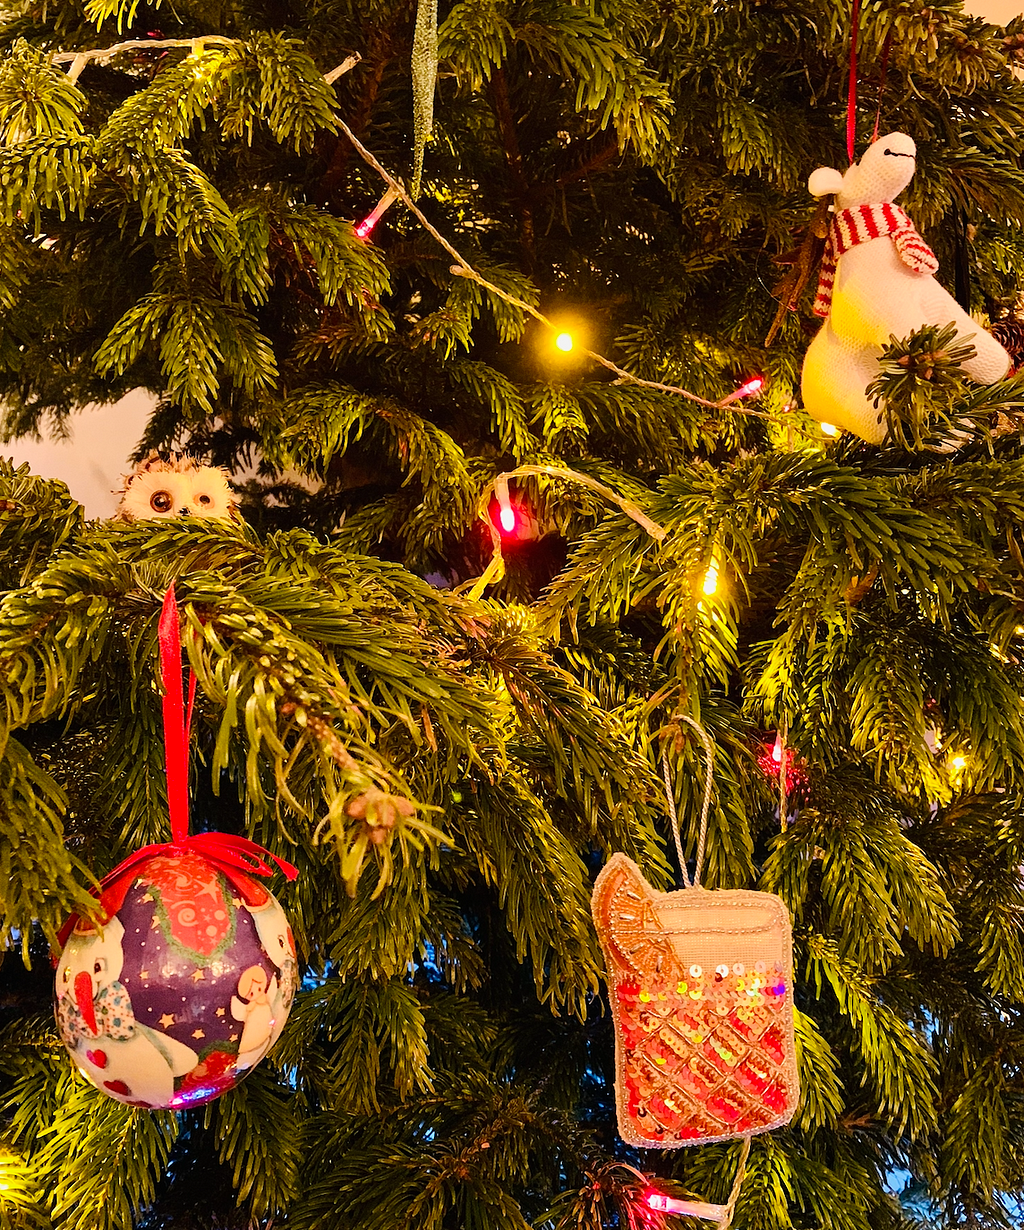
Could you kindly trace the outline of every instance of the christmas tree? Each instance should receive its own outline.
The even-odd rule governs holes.
[[[703,884],[777,892],[793,917],[801,1102],[791,1126],[754,1137],[733,1224],[768,1230],[1013,1224],[1024,1183],[1024,817],[1024,453],[1016,420],[1024,381],[972,385],[960,368],[970,351],[941,320],[889,344],[876,383],[889,435],[881,448],[826,434],[798,397],[814,285],[773,290],[796,261],[814,208],[805,181],[818,165],[843,166],[849,70],[858,84],[857,151],[878,127],[914,137],[918,171],[902,200],[959,300],[1012,345],[1024,258],[1022,27],[995,28],[951,3],[881,0],[858,13],[823,0],[649,6],[626,0],[433,3],[142,4],[111,0],[6,0],[0,10],[0,387],[7,436],[59,428],[77,408],[145,387],[159,399],[138,454],[188,452],[237,476],[243,518],[89,521],[64,487],[6,463],[0,471],[0,906],[2,913],[0,1228],[277,1227],[353,1230],[694,1225],[648,1207],[645,1190],[726,1201],[741,1145],[651,1152],[627,1147],[615,1132],[611,1022],[589,900],[595,875],[613,852],[630,854],[658,889],[676,884],[667,779],[692,870],[704,787],[700,722],[716,749]],[[81,1077],[58,1039],[49,956],[68,913],[96,917],[95,882],[139,846],[169,841],[156,620],[169,585],[181,610],[183,651],[197,682],[189,784],[194,828],[248,836],[300,872],[272,884],[296,932],[302,982],[283,1037],[246,1081],[197,1110],[151,1111],[107,1099]],[[779,295],[795,305],[766,349]]]

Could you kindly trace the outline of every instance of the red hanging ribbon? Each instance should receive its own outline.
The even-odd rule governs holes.
[[[853,0],[851,20],[851,39],[849,69],[847,110],[847,148],[849,163],[854,163],[856,135],[857,71],[859,19],[860,15],[860,0]]]
[[[118,911],[138,873],[146,862],[158,856],[198,855],[224,875],[249,906],[264,904],[268,892],[252,880],[252,876],[269,877],[274,873],[274,863],[290,882],[298,876],[297,868],[247,838],[218,831],[189,835],[188,798],[188,741],[195,690],[195,677],[190,678],[188,713],[186,717],[182,689],[180,628],[173,586],[165,594],[158,631],[161,673],[164,689],[163,705],[168,801],[173,841],[149,845],[134,852],[103,878],[94,894],[100,901],[107,919]],[[73,913],[57,933],[63,947],[80,918]]]
[[[893,32],[891,28],[887,34],[883,47],[880,70],[880,77],[878,91],[878,103],[872,137],[872,144],[878,139],[882,101],[886,87],[887,69],[890,55],[893,36]]]
[[[189,827],[188,781],[188,733],[183,701],[180,626],[173,584],[165,593],[158,629],[160,667],[164,691],[162,706],[163,714],[168,805],[173,843],[180,844],[187,839]],[[191,716],[192,698],[190,694],[189,716]]]

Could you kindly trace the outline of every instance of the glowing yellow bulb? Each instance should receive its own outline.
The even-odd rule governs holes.
[[[716,593],[718,586],[718,569],[716,561],[712,561],[707,570],[704,577],[702,589],[704,594],[710,596]]]
[[[951,768],[956,772],[961,772],[966,766],[966,757],[958,755],[952,758],[951,762]]]
[[[572,335],[566,331],[558,335],[555,340],[555,346],[561,351],[567,353],[573,350],[574,342]]]
[[[820,425],[821,430],[826,436],[837,437],[840,435],[840,430],[835,426],[826,422],[821,422]]]

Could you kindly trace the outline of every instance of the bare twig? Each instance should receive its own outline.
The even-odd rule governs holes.
[[[494,285],[477,272],[472,266],[434,226],[418,207],[404,187],[359,140],[344,121],[338,120],[339,125],[365,162],[373,168],[395,192],[424,228],[457,263],[450,268],[452,273],[475,282],[491,293],[528,314],[553,331],[555,327],[551,320],[531,304]],[[728,404],[726,399],[715,402],[703,398],[681,387],[643,379],[620,367],[599,353],[580,346],[581,353],[614,373],[622,381],[682,397],[711,409],[727,409],[731,412],[770,419],[770,414]]]
[[[128,40],[108,47],[78,51],[55,53],[51,59],[54,64],[70,63],[69,76],[74,82],[89,61],[109,59],[128,51],[177,48],[188,48],[195,54],[200,54],[208,47],[232,47],[240,44],[241,40],[224,36],[208,35],[182,39],[140,39]],[[326,74],[323,78],[329,85],[356,66],[362,60],[358,53],[353,53],[341,64]]]

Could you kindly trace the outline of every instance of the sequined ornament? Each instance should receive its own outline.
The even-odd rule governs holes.
[[[794,1046],[791,926],[783,901],[772,894],[740,890],[711,891],[697,887],[661,894],[650,887],[632,859],[616,853],[598,876],[593,895],[593,915],[607,964],[616,1043],[616,1099],[620,1134],[630,1145],[669,1148],[747,1136],[785,1125],[795,1113],[799,1091]]]
[[[56,975],[55,1008],[60,1036],[79,1069],[93,1085],[115,1100],[146,1108],[180,1108],[205,1103],[235,1085],[258,1064],[281,1034],[294,997],[298,970],[292,933],[280,904],[267,889],[236,871],[229,877],[198,853],[160,854],[140,862],[100,897],[108,919],[99,927],[80,919],[61,953]]]

